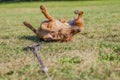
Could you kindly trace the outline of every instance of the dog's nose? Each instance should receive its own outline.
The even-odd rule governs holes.
[[[76,31],[80,32],[82,30],[79,29]]]

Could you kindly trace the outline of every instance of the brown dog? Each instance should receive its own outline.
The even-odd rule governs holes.
[[[41,39],[43,39],[45,41],[70,41],[72,39],[73,35],[74,35],[80,32],[82,29],[84,25],[82,17],[83,13],[84,12],[76,10],[75,13],[76,15],[77,13],[77,18],[69,21],[67,22],[65,18],[61,19],[62,20],[57,20],[53,18],[53,17],[49,15],[45,7],[44,6],[40,6],[41,11],[48,20],[43,21],[40,26],[40,28],[36,30],[31,24],[25,21],[24,23],[23,21],[23,24],[32,30],[37,36],[38,37]]]

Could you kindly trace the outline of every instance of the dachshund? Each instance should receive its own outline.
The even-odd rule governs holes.
[[[54,19],[52,16],[50,16],[45,7],[46,6],[41,5],[40,8],[40,9],[43,14],[48,20],[46,20],[42,22],[41,23],[39,28],[37,29],[34,28],[31,24],[26,21],[23,22],[24,25],[30,29],[36,34],[38,38],[43,40],[46,41],[60,41],[64,42],[71,41],[73,36],[78,33],[82,31],[80,30],[82,30],[84,26],[84,22],[82,17],[84,13],[83,11],[79,11],[79,10],[74,11],[74,12],[77,16],[75,19],[68,21],[64,18],[59,20]]]

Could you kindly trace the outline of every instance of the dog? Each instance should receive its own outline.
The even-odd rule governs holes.
[[[43,14],[48,20],[43,21],[38,29],[35,29],[31,24],[26,21],[23,22],[23,24],[34,32],[37,36],[39,38],[45,41],[60,41],[64,42],[71,41],[73,36],[78,33],[82,31],[80,30],[82,30],[84,26],[84,22],[82,17],[83,17],[84,12],[82,11],[77,10],[73,12],[78,16],[74,19],[69,21],[68,21],[64,18],[59,20],[55,19],[51,16],[49,14],[47,11],[45,6],[41,5],[40,8],[40,9]]]

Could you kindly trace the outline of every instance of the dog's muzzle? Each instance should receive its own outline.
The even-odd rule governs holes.
[[[77,32],[81,32],[81,30],[79,29],[77,29]]]

